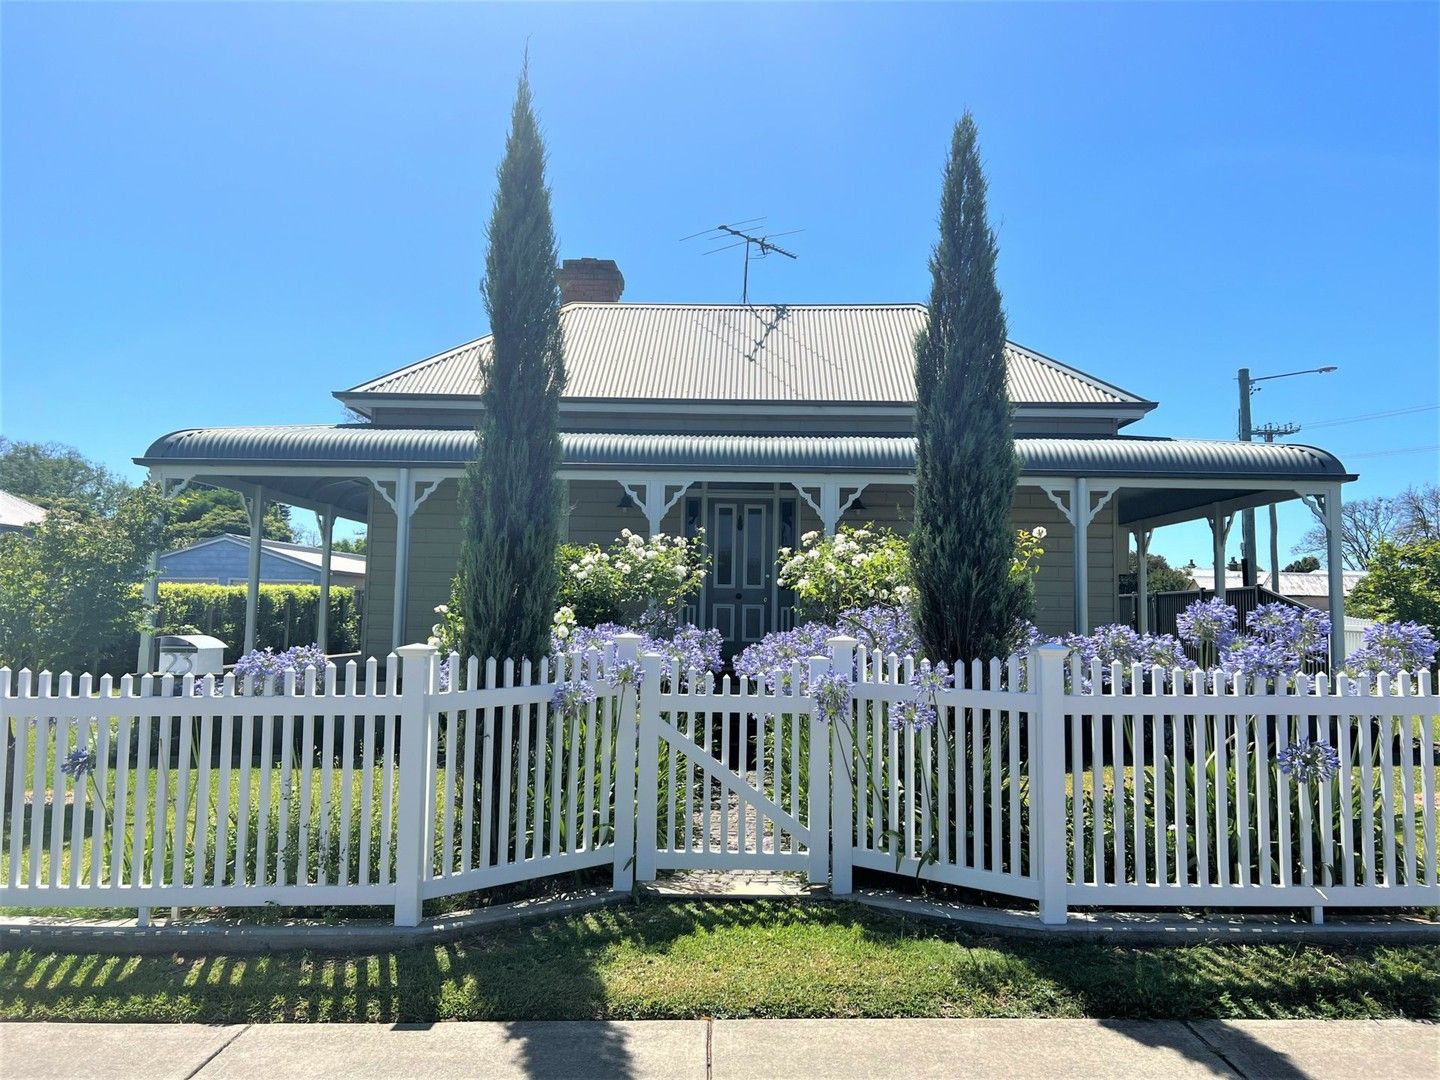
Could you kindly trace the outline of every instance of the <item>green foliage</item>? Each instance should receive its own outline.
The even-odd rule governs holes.
[[[229,489],[199,487],[186,490],[171,500],[169,506],[169,521],[165,531],[165,545],[167,549],[180,548],[212,537],[228,534],[248,536],[250,531],[249,518],[240,493]],[[268,504],[262,523],[262,535],[267,539],[288,542],[296,540],[290,523],[288,506]]]
[[[73,448],[57,443],[15,442],[0,435],[0,489],[47,508],[61,508],[83,513],[108,514],[115,512],[124,496],[132,490],[131,486],[103,466],[86,458]]]
[[[1375,555],[1368,567],[1369,573],[1355,587],[1348,601],[1348,612],[1386,622],[1419,622],[1440,634],[1440,539],[1423,539],[1408,543],[1380,542]]]
[[[481,360],[483,415],[478,426],[480,451],[467,468],[462,490],[463,524],[459,601],[465,629],[462,651],[469,656],[538,657],[548,652],[551,622],[556,608],[555,554],[561,537],[562,490],[556,474],[561,458],[557,411],[565,373],[555,269],[558,257],[544,172],[545,151],[532,105],[528,74],[521,73],[488,232],[489,243],[483,292],[492,332],[493,350]]]
[[[341,552],[363,555],[367,553],[367,535],[361,535],[354,538],[347,538],[335,539],[332,543],[332,551]]]
[[[907,606],[912,598],[912,578],[909,542],[889,529],[841,526],[833,537],[814,532],[803,534],[799,550],[779,549],[779,585],[796,593],[796,620],[836,623],[843,612],[880,605]]]
[[[233,662],[243,651],[247,586],[160,582],[158,588],[158,624],[160,633],[205,633],[226,642],[226,662]],[[315,643],[320,589],[315,585],[260,585],[257,613],[257,648],[281,651],[291,646]],[[359,651],[360,614],[354,588],[331,586],[327,652],[344,653]]]
[[[682,603],[700,592],[710,562],[701,535],[691,538],[659,534],[647,540],[627,530],[605,550],[598,545],[564,544],[557,552],[558,605],[570,609],[578,626],[594,626],[610,622],[631,624],[649,609],[673,613]]]
[[[0,535],[0,664],[58,671],[99,671],[112,660],[107,654],[119,641],[134,646],[145,612],[138,586],[146,576],[149,557],[160,541],[162,501],[157,489],[147,484],[123,494],[111,516],[55,509],[29,534]]]
[[[1284,567],[1282,573],[1311,573],[1319,570],[1321,566],[1319,559],[1313,555],[1307,555],[1293,561]]]
[[[1015,453],[1006,380],[1006,322],[995,274],[997,245],[987,220],[986,191],[975,122],[968,111],[955,128],[942,191],[939,239],[930,263],[933,278],[927,327],[916,340],[916,504],[911,546],[916,594],[916,625],[926,656],[965,661],[1006,655],[1017,625],[1031,613],[1033,599],[1028,578],[1011,575],[1015,540],[1009,517],[1021,465]]]
[[[1172,567],[1164,556],[1151,553],[1147,555],[1147,592],[1151,594],[1162,592],[1187,592],[1196,590],[1196,583],[1189,573],[1182,568]],[[1138,557],[1136,552],[1130,551],[1128,558],[1128,572],[1121,576],[1120,593],[1133,593],[1137,591]]]

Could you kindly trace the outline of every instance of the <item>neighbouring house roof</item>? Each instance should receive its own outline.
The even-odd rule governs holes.
[[[319,571],[321,567],[322,551],[320,547],[263,539],[260,546],[265,553]],[[348,552],[332,551],[331,566],[333,574],[364,576],[366,572],[366,556]],[[237,545],[248,552],[249,538],[236,534],[223,534],[199,541],[194,544],[167,552],[158,557],[162,562],[177,555],[221,543]]]
[[[0,490],[0,531],[11,531],[31,528],[46,517],[46,510],[16,495]]]
[[[1328,597],[1328,577],[1324,570],[1305,573],[1295,572],[1282,572],[1279,576],[1281,586],[1273,591],[1289,597]],[[1214,586],[1214,569],[1196,566],[1179,568],[1191,575],[1200,589],[1212,590]],[[1344,592],[1347,596],[1366,575],[1367,571],[1346,570],[1342,572]],[[1237,570],[1226,570],[1226,588],[1240,588],[1243,584],[1242,573]],[[1260,572],[1258,576],[1258,584],[1269,588],[1269,572]]]
[[[571,401],[670,401],[887,404],[908,405],[914,403],[914,339],[927,322],[927,308],[914,304],[741,306],[737,305],[572,303],[561,309],[567,379],[564,398]],[[1007,345],[1010,396],[1017,405],[1061,406],[1118,411],[1136,419],[1155,404],[1016,343]],[[365,412],[377,398],[474,398],[481,393],[480,369],[493,344],[487,335],[336,394],[344,403]]]
[[[370,488],[364,473],[379,468],[406,466],[459,469],[476,454],[479,441],[472,430],[382,427],[360,424],[210,428],[179,431],[158,439],[136,463],[158,468],[192,465],[232,465],[254,479],[273,466],[276,475],[263,481],[282,493],[359,512],[368,504]],[[564,433],[562,437],[564,468],[579,471],[630,467],[743,473],[850,474],[912,474],[916,441],[910,436],[775,436]],[[1133,478],[1224,481],[1230,489],[1245,481],[1322,481],[1351,479],[1340,461],[1325,451],[1301,445],[1115,436],[1022,437],[1014,440],[1026,475],[1040,477]],[[1157,484],[1142,505],[1133,502],[1127,517],[1122,498],[1122,520],[1138,520],[1181,509],[1208,496],[1203,488],[1168,490]],[[362,478],[358,482],[342,475],[351,468]]]

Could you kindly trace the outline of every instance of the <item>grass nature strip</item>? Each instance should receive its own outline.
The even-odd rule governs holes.
[[[1440,1018],[1440,945],[1325,947],[1306,945],[1201,945],[1145,948],[985,937],[842,903],[648,903],[511,926],[456,943],[342,958],[300,953],[224,957],[136,957],[15,951],[0,954],[0,1020],[254,1022],[299,1021],[382,1022],[457,1020],[736,1017],[859,1017]]]

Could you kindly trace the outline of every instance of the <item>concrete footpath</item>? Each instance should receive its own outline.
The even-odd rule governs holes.
[[[831,1078],[988,1076],[1054,1078],[1250,1077],[1259,1078],[1440,1077],[1440,1025],[1405,1021],[1121,1021],[1018,1020],[807,1020],[443,1023],[428,1025],[164,1025],[25,1023],[0,1024],[0,1075],[10,1080],[33,1078],[178,1078],[330,1078],[532,1078],[754,1080],[776,1077]]]

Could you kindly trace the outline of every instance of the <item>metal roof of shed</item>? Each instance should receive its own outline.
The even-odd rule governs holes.
[[[567,370],[566,401],[668,401],[909,404],[915,400],[913,341],[928,319],[924,305],[714,305],[571,303],[560,311]],[[1023,346],[1008,343],[1009,393],[1015,404],[1114,407],[1137,415],[1154,407],[1153,403]],[[364,410],[376,397],[476,397],[481,391],[480,369],[493,343],[487,335],[336,394],[346,403]]]

